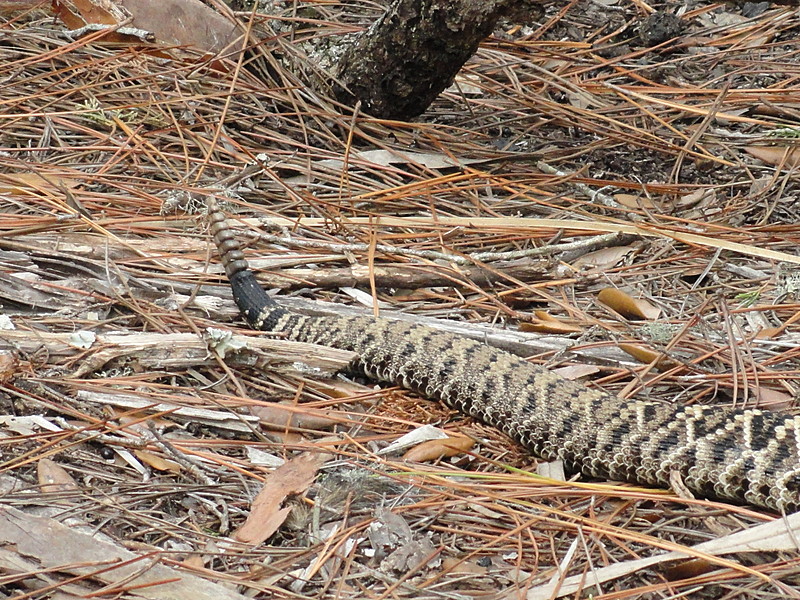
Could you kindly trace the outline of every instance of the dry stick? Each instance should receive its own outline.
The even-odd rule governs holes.
[[[386,254],[408,256],[433,260],[444,260],[460,265],[469,265],[477,262],[506,261],[520,258],[550,256],[563,252],[577,252],[581,254],[608,246],[628,243],[638,236],[619,233],[611,233],[597,236],[584,240],[562,244],[503,252],[481,252],[462,256],[439,251],[402,248],[381,244],[375,244],[375,250]],[[344,244],[306,240],[301,240],[261,233],[255,234],[249,233],[260,241],[271,243],[282,244],[303,248],[323,249],[343,254],[350,252],[370,252],[370,245],[362,243]]]
[[[191,473],[205,485],[212,486],[216,482],[206,475],[201,464],[186,456],[160,435],[152,421],[148,421],[147,424],[149,432],[152,437],[152,443],[158,446],[167,454],[171,456],[178,463]]]
[[[573,187],[593,201],[598,200],[603,204],[608,207],[617,209],[621,207],[620,203],[610,196],[607,195],[598,190],[593,190],[585,184],[567,180],[566,183]],[[570,178],[573,174],[559,170],[540,160],[536,165],[542,172],[554,175],[561,178]]]
[[[88,430],[86,426],[80,426],[71,424],[62,417],[57,417],[53,420],[56,425],[65,430],[72,432],[75,440],[86,442],[88,441],[107,445],[138,449],[144,449],[148,446],[149,442],[141,439],[132,439]]]
[[[260,266],[259,279],[266,287],[289,290],[313,287],[325,289],[369,285],[372,277],[377,287],[390,288],[415,289],[429,287],[439,287],[466,286],[468,281],[490,284],[512,277],[525,281],[539,281],[552,280],[552,274],[548,266],[532,261],[525,262],[517,261],[500,266],[495,266],[493,271],[478,266],[460,267],[450,275],[451,268],[414,263],[397,263],[376,265],[371,269],[359,264],[348,267],[316,269],[306,268],[301,269],[261,270],[270,268],[268,263],[253,262],[254,266]],[[570,261],[562,257],[563,262]]]
[[[113,32],[122,35],[127,35],[139,38],[142,42],[155,42],[156,37],[153,32],[139,28],[122,26],[122,24],[114,24],[114,25],[95,23],[90,23],[79,28],[61,32],[63,35],[72,39],[77,39],[90,32],[103,31]]]

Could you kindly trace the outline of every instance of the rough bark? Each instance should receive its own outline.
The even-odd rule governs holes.
[[[336,90],[338,100],[351,105],[360,100],[362,110],[374,116],[391,119],[406,120],[421,114],[440,93],[449,86],[462,66],[476,51],[480,42],[491,33],[500,18],[534,10],[535,4],[530,0],[395,0],[383,16],[346,50],[337,67],[337,78],[344,87]]]

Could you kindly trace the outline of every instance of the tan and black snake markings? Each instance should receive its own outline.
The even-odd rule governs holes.
[[[399,385],[495,426],[545,460],[562,459],[567,470],[595,477],[669,488],[671,475],[675,470],[687,488],[699,496],[734,501],[788,513],[800,508],[800,417],[763,410],[743,410],[712,406],[676,406],[650,401],[624,399],[565,379],[503,350],[425,326],[365,316],[347,317],[324,317],[295,314],[277,305],[258,283],[215,200],[208,199],[210,227],[237,304],[249,324],[259,330],[281,332],[290,339],[354,351],[359,355],[352,368],[374,379]]]

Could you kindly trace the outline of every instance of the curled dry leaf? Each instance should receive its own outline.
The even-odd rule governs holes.
[[[720,567],[702,558],[693,558],[680,563],[674,566],[665,569],[663,573],[667,580],[673,581],[695,577],[705,574]]]
[[[453,435],[446,438],[430,440],[419,445],[411,449],[404,454],[403,459],[415,462],[426,462],[448,457],[459,455],[471,449],[474,445],[474,439],[463,435]]]
[[[659,370],[667,370],[675,367],[681,364],[662,353],[640,345],[627,343],[620,343],[619,348],[642,363],[649,364],[654,364],[655,368]]]
[[[624,292],[616,288],[605,288],[598,293],[598,300],[618,313],[626,317],[630,318],[654,320],[660,316],[660,310],[645,300],[641,299],[636,299]]]
[[[276,404],[254,406],[251,409],[252,414],[258,417],[262,425],[268,428],[277,430],[294,429],[323,430],[329,429],[336,425],[337,420],[329,416],[330,412],[300,406]]]
[[[578,333],[582,332],[582,328],[574,324],[565,321],[551,315],[545,311],[537,310],[534,314],[535,319],[530,322],[522,322],[519,326],[522,331],[531,331],[539,333],[561,334]]]
[[[388,446],[378,451],[378,455],[393,454],[398,454],[404,450],[431,440],[439,440],[446,439],[450,436],[445,431],[427,423],[407,433],[395,440]]]
[[[143,463],[158,471],[163,471],[175,473],[180,473],[182,469],[179,463],[171,460],[165,459],[153,453],[136,449],[133,454]]]

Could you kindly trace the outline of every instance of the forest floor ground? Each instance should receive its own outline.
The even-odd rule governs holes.
[[[311,2],[253,22],[259,35],[280,23],[284,33],[243,60],[154,55],[144,46],[69,38],[51,17],[0,22],[0,413],[0,598],[425,598],[799,598],[800,554],[778,534],[784,520],[764,511],[623,484],[563,477],[496,430],[400,389],[335,375],[353,356],[259,336],[242,325],[209,239],[202,206],[207,193],[222,197],[258,277],[290,307],[308,313],[400,313],[484,339],[611,393],[677,403],[710,403],[794,411],[800,382],[800,219],[800,148],[800,15],[795,9],[762,3],[655,5],[614,0],[582,0],[548,8],[535,24],[499,26],[443,95],[414,123],[389,122],[347,112],[302,83],[303,39],[321,40],[369,23],[377,11],[372,3]],[[432,459],[386,448],[411,431],[426,438],[446,432],[453,456]],[[746,544],[737,533],[757,532]]]

